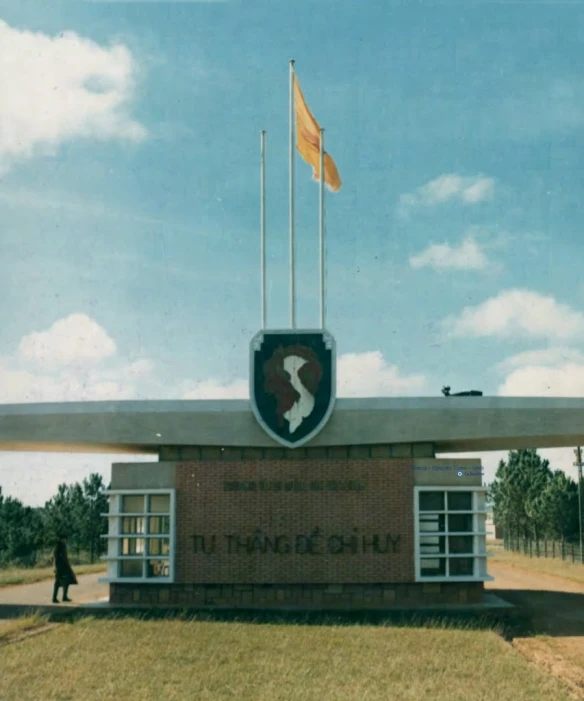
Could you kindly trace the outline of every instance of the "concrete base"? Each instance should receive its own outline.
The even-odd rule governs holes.
[[[515,609],[514,605],[493,594],[485,593],[480,601],[475,603],[459,604],[445,604],[441,606],[434,604],[424,604],[405,606],[389,605],[367,609],[363,608],[358,611],[379,613],[384,611],[393,612],[423,611],[451,613],[456,612],[507,611]],[[165,604],[155,604],[146,608],[161,611],[183,611],[187,609],[206,611],[223,610],[234,610],[233,607],[222,605],[215,605],[188,607]],[[145,606],[140,604],[113,604],[105,600],[82,606],[86,608],[118,611],[145,610]],[[278,607],[278,609],[269,609],[257,606],[237,607],[237,611],[277,611],[294,612],[304,610],[299,607]],[[347,608],[321,606],[308,608],[307,611],[324,612],[347,612]]]

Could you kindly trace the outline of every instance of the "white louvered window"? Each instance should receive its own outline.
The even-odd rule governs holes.
[[[174,581],[175,524],[175,491],[170,489],[158,490],[111,490],[107,493],[109,497],[109,512],[105,515],[108,519],[108,534],[103,537],[108,539],[107,555],[103,557],[108,563],[107,576],[100,581],[111,582],[163,582],[168,583]]]
[[[415,559],[416,581],[486,581],[492,579],[487,575],[486,528],[487,509],[485,503],[486,487],[414,487],[415,541]]]

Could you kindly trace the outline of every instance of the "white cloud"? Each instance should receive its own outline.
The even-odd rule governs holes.
[[[430,245],[423,251],[409,259],[410,266],[415,269],[429,267],[439,271],[452,269],[457,270],[484,270],[489,264],[488,258],[480,244],[472,237],[466,237],[458,247],[452,246],[447,243]]]
[[[125,367],[122,371],[123,375],[134,377],[142,377],[151,373],[154,368],[154,364],[151,360],[147,359],[140,359],[131,363]]]
[[[136,67],[132,56],[126,47],[121,44],[105,47],[71,32],[62,33],[54,37],[38,32],[15,29],[0,19],[0,173],[18,160],[28,158],[36,154],[53,154],[59,145],[71,139],[82,137],[139,141],[146,136],[146,129],[130,117],[128,112],[136,76]]]
[[[584,336],[584,315],[557,301],[553,297],[523,289],[511,289],[500,293],[479,305],[465,307],[458,317],[449,317],[443,321],[443,327],[451,336],[461,336],[466,335],[483,337],[490,336],[505,338],[520,337],[543,338],[552,338],[560,341]]]
[[[0,358],[0,403],[79,401],[122,400],[144,396],[144,387],[150,392],[154,365],[149,358],[138,358],[125,363],[116,356],[116,343],[96,321],[84,314],[73,314],[56,322],[47,330],[28,334],[22,338],[16,354],[12,357]]]
[[[507,375],[498,389],[498,395],[504,396],[584,397],[584,354],[578,349],[566,347],[550,347],[548,348],[528,351],[514,355],[498,364],[495,369]]]
[[[464,202],[471,203],[477,203],[491,198],[494,192],[494,180],[490,178],[478,177],[473,184],[468,185],[462,188],[461,197]]]
[[[133,398],[136,393],[136,386],[130,377],[124,376],[123,370],[109,373],[94,371],[88,372],[80,368],[63,370],[49,374],[40,371],[32,372],[18,368],[17,364],[8,360],[0,361],[0,403],[59,402],[112,400],[116,399],[120,400]]]
[[[388,364],[379,350],[370,352],[342,354],[337,361],[337,394],[341,397],[364,397],[418,394],[424,387],[426,382],[424,376],[419,374],[402,375],[396,365]]]
[[[245,399],[249,398],[249,383],[245,380],[236,380],[231,383],[222,383],[216,380],[208,380],[189,384],[183,388],[182,399]]]
[[[504,360],[495,367],[501,371],[507,371],[526,366],[551,366],[571,362],[584,364],[584,353],[577,349],[566,347],[551,347],[547,348],[525,351],[514,355]]]
[[[498,394],[502,396],[517,396],[580,397],[584,396],[584,364],[566,363],[558,367],[548,367],[539,365],[528,365],[517,369],[510,373],[498,389]]]
[[[22,338],[18,351],[21,358],[26,360],[53,366],[62,366],[70,364],[84,364],[98,362],[115,354],[116,346],[105,330],[85,314],[76,313],[57,321],[46,331],[34,332]]]
[[[400,195],[399,212],[402,216],[407,216],[411,209],[420,206],[431,206],[455,199],[467,204],[474,204],[492,198],[495,188],[495,180],[491,178],[481,175],[466,177],[455,174],[444,174],[418,188],[414,192]]]

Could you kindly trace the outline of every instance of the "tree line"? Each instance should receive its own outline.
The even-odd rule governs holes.
[[[17,499],[3,496],[0,486],[0,567],[15,566],[31,567],[40,564],[39,560],[54,548],[57,539],[67,537],[69,552],[78,556],[82,553],[88,555],[91,562],[95,562],[106,549],[105,539],[100,536],[107,534],[107,519],[101,515],[108,511],[108,500],[103,478],[95,472],[81,482],[69,485],[61,484],[56,493],[43,507],[28,507]]]
[[[496,525],[503,528],[504,536],[508,540],[528,542],[549,539],[565,542],[577,542],[579,535],[579,511],[578,484],[561,470],[551,471],[548,460],[542,459],[535,449],[510,451],[507,461],[500,461],[494,481],[490,487],[489,495],[493,508],[493,519]]]

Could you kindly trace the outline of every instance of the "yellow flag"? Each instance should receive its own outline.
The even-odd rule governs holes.
[[[313,178],[318,181],[320,177],[320,126],[310,111],[306,103],[297,79],[294,74],[294,97],[296,116],[296,141],[297,149],[302,157],[313,169]],[[341,187],[341,181],[334,161],[330,155],[324,152],[324,181],[329,188],[336,193]]]

